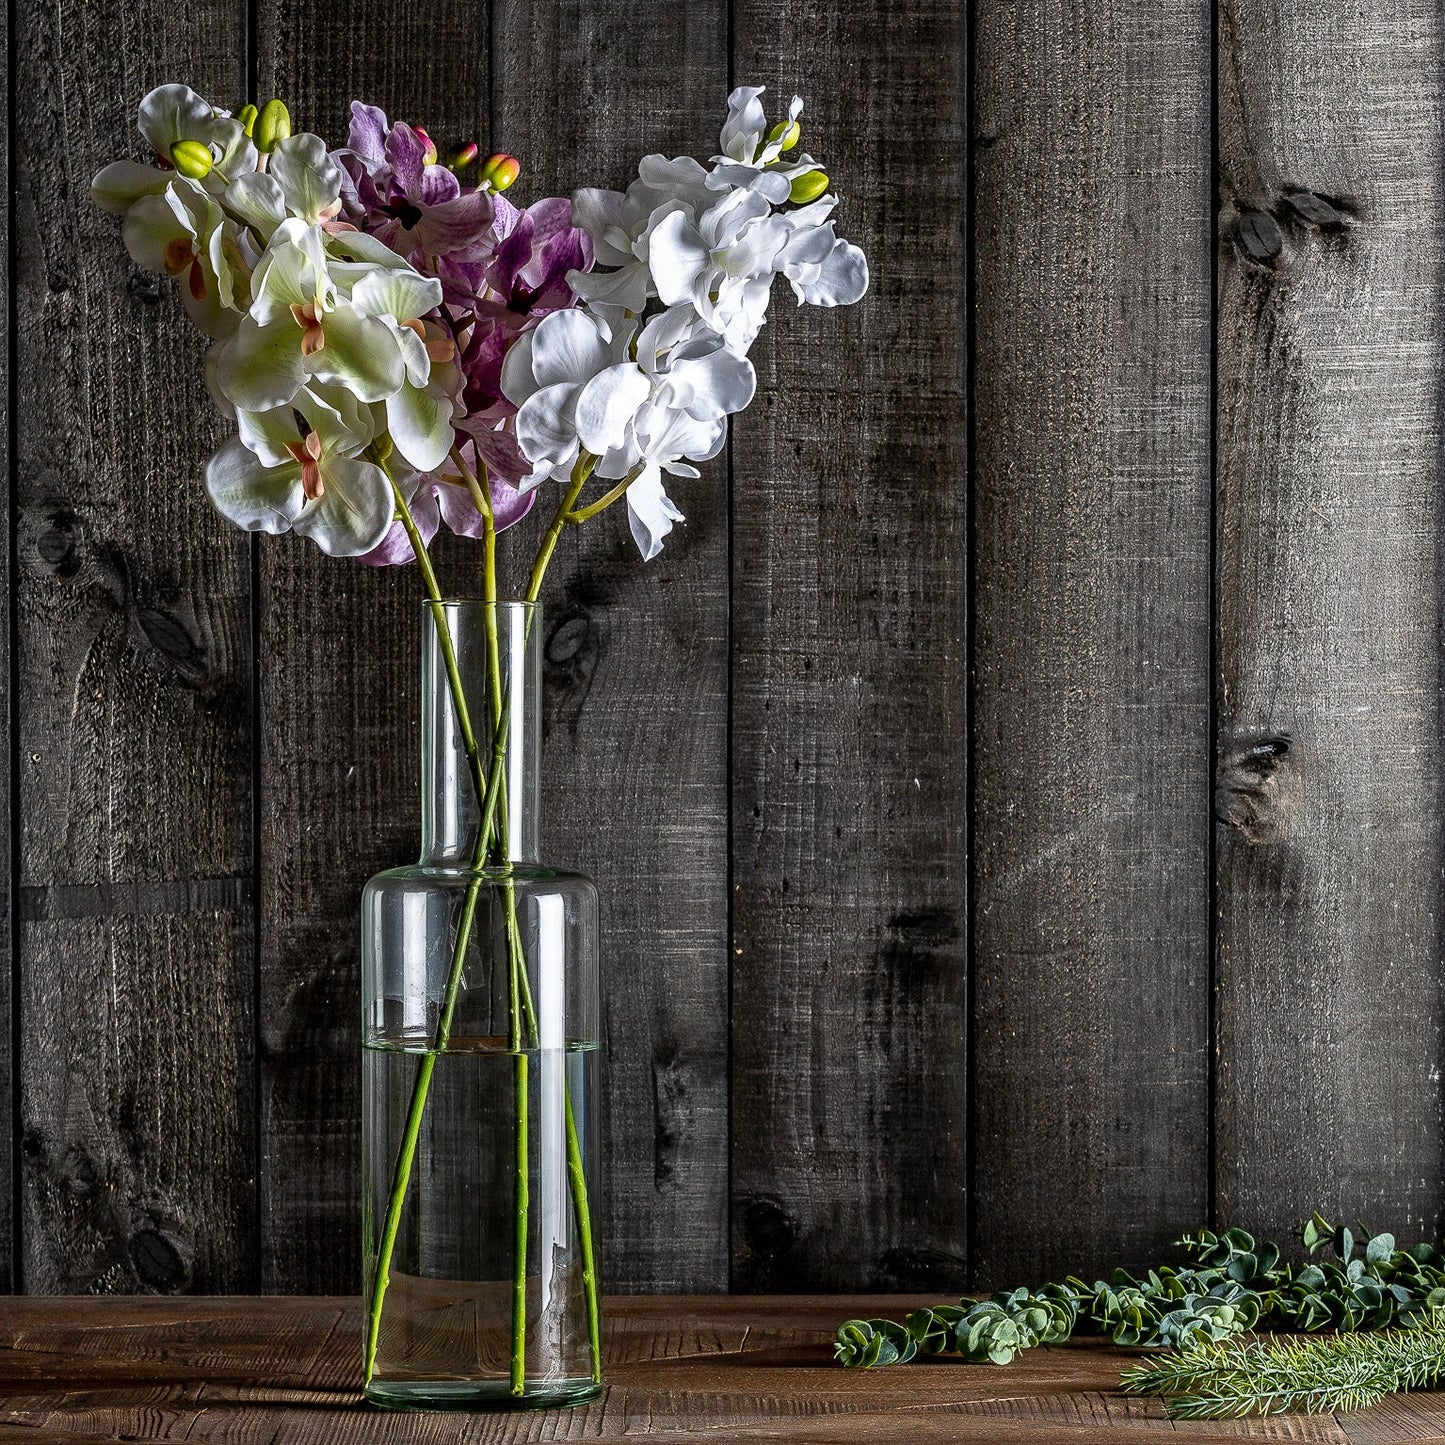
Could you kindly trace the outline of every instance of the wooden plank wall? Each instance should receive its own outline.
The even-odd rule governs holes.
[[[7,868],[0,880],[0,1289],[351,1291],[359,1274],[356,899],[365,877],[415,848],[415,606],[410,577],[327,561],[304,543],[241,538],[213,518],[196,481],[220,434],[173,289],[135,270],[85,192],[92,171],[132,146],[135,100],[160,79],[183,78],[217,100],[284,94],[300,123],[340,139],[349,97],[522,156],[530,194],[625,181],[643,149],[709,154],[730,84],[806,95],[805,137],[838,175],[842,229],[870,250],[874,291],[852,312],[795,312],[784,295],[755,352],[761,389],[724,458],[679,494],[689,522],[644,569],[618,515],[570,536],[554,567],[548,630],[548,854],[595,873],[607,899],[608,1180],[603,1256],[613,1289],[940,1289],[1142,1262],[1170,1235],[1211,1218],[1281,1229],[1315,1204],[1409,1235],[1441,1226],[1439,454],[1442,363],[1441,16],[1421,0],[1354,17],[1320,0],[1179,7],[1156,0],[897,0],[893,3],[372,0],[202,0],[181,12],[131,0],[15,0],[12,34],[6,401]],[[440,562],[459,591],[476,557],[453,544]]]

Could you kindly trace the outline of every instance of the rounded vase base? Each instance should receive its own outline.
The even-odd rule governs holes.
[[[591,1402],[602,1395],[604,1386],[588,1377],[566,1380],[527,1380],[523,1394],[513,1394],[508,1380],[373,1380],[365,1386],[364,1395],[371,1404],[385,1409],[418,1411],[437,1410],[523,1410],[573,1407]]]

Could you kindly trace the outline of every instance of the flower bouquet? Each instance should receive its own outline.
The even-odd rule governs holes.
[[[295,133],[281,101],[224,113],[181,85],[164,85],[141,102],[138,125],[158,164],[117,161],[94,178],[94,200],[123,216],[123,241],[136,264],[177,278],[186,312],[213,343],[204,355],[209,390],[236,432],[207,462],[204,485],[218,512],[247,531],[303,534],[324,552],[376,566],[416,564],[425,595],[422,692],[423,842],[421,862],[373,878],[363,898],[365,1387],[373,1401],[402,1405],[553,1404],[589,1399],[601,1388],[599,1278],[593,1223],[597,1184],[598,902],[589,880],[541,864],[536,825],[540,741],[538,600],[559,537],[625,501],[635,545],[650,560],[682,516],[663,478],[697,478],[756,389],[749,355],[780,274],[802,304],[855,303],[869,281],[863,253],[835,235],[828,176],[799,146],[801,100],[769,127],[757,87],[735,90],[712,161],[646,156],[626,193],[591,188],[517,207],[508,198],[519,162],[465,144],[442,160],[427,132],[354,101],[346,146]],[[427,550],[441,526],[482,543],[477,600],[447,598]],[[520,599],[499,598],[496,537],[527,518],[540,496],[548,511]]]

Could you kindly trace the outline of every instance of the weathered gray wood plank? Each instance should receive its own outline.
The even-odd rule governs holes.
[[[1141,1263],[1207,1210],[1208,837],[1210,430],[1210,38],[1204,9],[1176,13],[1145,0],[1082,8],[1059,0],[977,0],[976,19],[975,685],[974,964],[975,1277],[986,1281]]]
[[[360,1288],[359,899],[366,878],[381,868],[415,859],[418,845],[417,680],[421,585],[414,568],[375,570],[325,557],[301,539],[268,539],[262,550],[261,989],[261,1221],[263,1286],[269,1290]],[[488,109],[488,12],[464,1],[365,0],[342,18],[325,0],[264,0],[260,7],[260,84],[263,95],[280,94],[292,108],[295,124],[343,144],[351,97],[382,106],[391,117],[424,125],[440,145],[485,135]],[[460,565],[479,566],[478,550],[453,547],[442,537],[436,549],[439,569],[461,591],[475,590]]]
[[[966,835],[965,44],[963,8],[924,0],[862,15],[797,0],[736,6],[737,81],[769,84],[774,113],[797,91],[805,95],[803,145],[837,178],[839,230],[870,254],[873,292],[849,311],[796,310],[781,282],[774,317],[756,347],[761,397],[733,437],[733,1285],[746,1289],[959,1288],[965,1273]]]
[[[593,874],[602,890],[606,1060],[603,1157],[606,1162],[603,1269],[611,1289],[723,1289],[727,1283],[727,728],[728,539],[725,466],[720,458],[673,492],[687,518],[652,564],[640,562],[621,505],[565,536],[548,579],[545,650],[548,698],[544,856]],[[644,152],[709,155],[715,148],[727,96],[727,6],[724,0],[638,4],[620,0],[496,0],[496,143],[522,159],[519,201],[567,193],[582,185],[626,186]],[[548,498],[509,541],[515,556],[534,551]]]
[[[1285,9],[1233,0],[1220,10],[1221,178],[1219,325],[1218,784],[1219,1054],[1217,1190],[1221,1215],[1283,1230],[1314,1207],[1420,1238],[1441,1225],[1439,472],[1442,322],[1442,19],[1437,5],[1411,0],[1363,15],[1315,2]]]
[[[0,1294],[14,1288],[14,1228],[13,1051],[13,963],[12,832],[13,824],[11,778],[15,744],[11,640],[12,584],[10,558],[12,547],[12,476],[11,341],[10,306],[7,302],[0,310],[0,476],[4,476],[4,494],[0,501],[0,534],[5,542],[0,564],[0,675],[4,680],[4,695],[0,699],[0,732],[6,747],[0,763],[0,900]],[[7,109],[0,109],[0,185],[6,197],[7,238],[15,234],[16,217],[9,165],[10,135]],[[0,296],[11,297],[10,246],[0,247]],[[9,29],[0,40],[0,71],[9,79],[11,73]]]
[[[216,519],[199,484],[205,458],[223,433],[201,377],[202,348],[169,282],[141,273],[125,257],[116,220],[91,208],[88,181],[106,160],[143,153],[133,122],[139,97],[156,82],[182,78],[224,104],[241,85],[244,14],[208,0],[181,9],[149,3],[24,4],[15,13],[17,104],[24,119],[16,140],[17,575],[20,856],[22,1280],[29,1291],[244,1289],[253,1279],[251,765],[247,542]]]

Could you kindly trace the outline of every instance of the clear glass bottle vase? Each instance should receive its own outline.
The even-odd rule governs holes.
[[[596,1247],[599,1029],[598,900],[590,879],[541,865],[538,847],[541,618],[537,604],[453,601],[425,608],[422,653],[422,849],[419,864],[379,873],[366,887],[362,907],[363,984],[364,1360],[367,1396],[376,1403],[411,1408],[561,1405],[592,1399],[602,1390]]]

